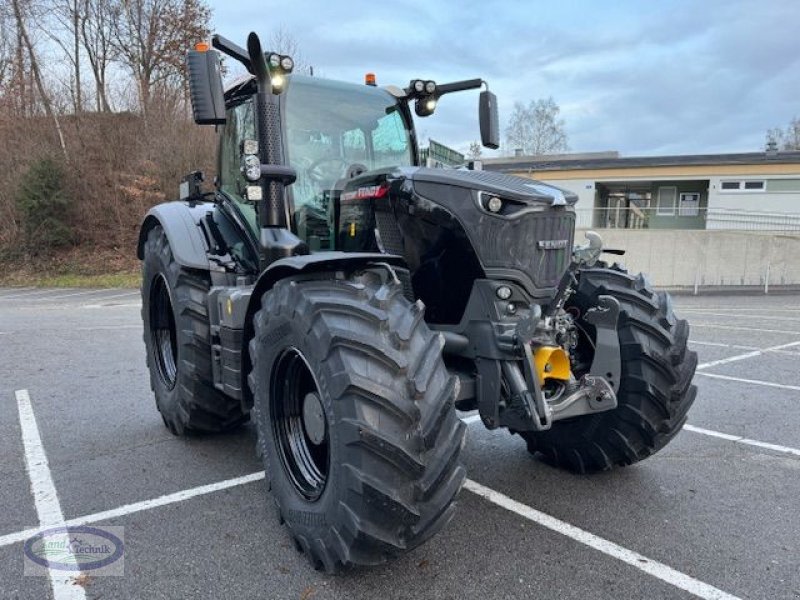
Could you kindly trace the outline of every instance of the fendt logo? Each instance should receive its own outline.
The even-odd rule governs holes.
[[[353,191],[345,192],[341,194],[341,199],[345,201],[371,199],[383,197],[388,191],[388,185],[384,184],[380,184],[378,185],[373,185],[359,188]]]
[[[569,240],[565,239],[559,240],[540,240],[537,244],[539,249],[548,250],[552,250],[568,248]]]

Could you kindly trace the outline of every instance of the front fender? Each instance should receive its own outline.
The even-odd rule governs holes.
[[[157,225],[162,227],[170,244],[170,248],[177,263],[185,267],[205,270],[209,270],[208,251],[207,243],[198,223],[209,210],[209,206],[204,203],[196,203],[190,204],[180,201],[174,201],[157,205],[149,210],[143,221],[140,229],[137,247],[137,255],[139,259],[143,259],[144,244],[151,229]]]
[[[356,270],[372,263],[385,263],[395,267],[408,268],[401,256],[376,253],[351,253],[331,251],[283,258],[273,262],[260,276],[252,290],[244,317],[242,343],[242,388],[244,392],[243,404],[248,407],[252,407],[252,398],[247,379],[251,366],[248,345],[254,334],[253,317],[260,308],[262,296],[279,281],[287,277],[317,272],[326,272],[342,270]]]

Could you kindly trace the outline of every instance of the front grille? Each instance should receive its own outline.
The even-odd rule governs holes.
[[[575,216],[573,211],[561,210],[550,210],[544,212],[528,213],[516,219],[506,220],[486,215],[481,217],[475,239],[482,263],[486,269],[517,269],[528,273],[537,289],[550,288],[556,286],[569,264],[573,243]],[[555,244],[563,247],[551,249],[539,248],[538,241],[552,241],[559,242],[566,239],[566,244]]]

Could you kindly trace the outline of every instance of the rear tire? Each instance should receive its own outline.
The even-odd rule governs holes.
[[[248,420],[248,414],[242,410],[240,402],[221,393],[214,387],[212,370],[210,328],[206,297],[210,286],[209,273],[180,266],[175,260],[163,229],[156,225],[149,232],[144,247],[142,293],[142,315],[151,387],[155,394],[157,407],[167,428],[176,436],[191,432],[217,432],[233,428]]]
[[[254,413],[270,488],[281,520],[314,567],[332,573],[354,565],[378,564],[418,546],[443,527],[453,517],[454,499],[466,476],[459,457],[466,429],[454,411],[458,380],[447,372],[441,357],[443,339],[430,331],[423,320],[424,306],[404,299],[402,285],[384,281],[380,274],[369,271],[352,279],[281,280],[262,298],[262,308],[254,317],[255,335],[249,346],[253,369],[249,379],[254,398]]]
[[[576,321],[582,330],[578,351],[586,363],[594,356],[585,335],[594,336],[594,327],[582,319],[587,309],[597,306],[599,295],[611,295],[621,303],[618,327],[622,366],[617,408],[610,411],[557,422],[547,432],[521,432],[531,453],[541,453],[547,462],[577,473],[594,472],[635,463],[657,452],[676,436],[685,422],[687,413],[696,396],[696,387],[691,384],[697,364],[697,354],[687,349],[689,326],[685,320],[676,318],[669,295],[664,292],[655,292],[642,275],[632,276],[616,263],[612,268],[601,267],[582,269],[578,275],[579,283],[566,308],[578,317]]]

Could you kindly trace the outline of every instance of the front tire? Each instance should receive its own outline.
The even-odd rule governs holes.
[[[166,234],[160,226],[155,226],[149,232],[145,243],[142,270],[142,315],[151,387],[155,395],[157,407],[167,428],[176,436],[191,432],[217,432],[233,428],[248,420],[248,414],[242,410],[240,402],[221,393],[213,385],[210,327],[207,305],[207,296],[210,285],[209,273],[183,267],[175,261]]]
[[[599,295],[611,295],[620,302],[618,330],[622,366],[617,409],[554,423],[551,429],[543,432],[521,432],[531,453],[543,455],[547,462],[574,472],[583,473],[607,470],[613,467],[633,464],[657,452],[673,439],[682,428],[688,411],[696,396],[696,387],[691,383],[697,364],[697,354],[687,349],[689,330],[687,321],[675,317],[669,295],[652,289],[643,275],[633,276],[617,265],[610,268],[600,267],[582,269],[578,275],[578,287],[565,308],[575,316],[580,333],[578,353],[584,366],[590,363],[593,353],[590,337],[594,335],[594,326],[582,319],[588,309],[597,306]]]
[[[443,527],[453,515],[455,497],[465,479],[465,470],[458,460],[466,429],[453,408],[459,380],[448,374],[441,357],[442,337],[430,331],[423,320],[424,306],[404,299],[402,286],[369,271],[352,279],[283,280],[268,291],[254,320],[255,335],[249,347],[253,366],[250,383],[254,398],[254,413],[270,488],[280,518],[314,567],[333,573],[354,565],[378,564],[418,546]]]

